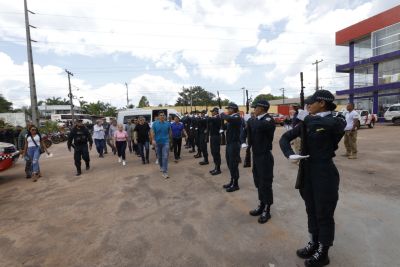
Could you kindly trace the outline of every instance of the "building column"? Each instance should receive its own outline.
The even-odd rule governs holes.
[[[350,63],[354,63],[354,42],[350,42],[349,47],[349,61]]]
[[[378,86],[379,80],[379,64],[377,63],[376,62],[373,66],[373,84],[375,87]],[[377,114],[378,114],[378,110],[379,106],[378,107],[379,101],[378,92],[377,90],[373,92],[373,109],[372,113]]]
[[[349,101],[350,103],[354,103],[354,93],[352,92],[354,89],[354,69],[351,69],[349,75],[349,88],[351,92],[349,95]],[[349,61],[350,63],[354,63],[354,42],[350,42],[349,47]]]

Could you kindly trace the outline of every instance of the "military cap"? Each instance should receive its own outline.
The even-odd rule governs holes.
[[[259,101],[254,101],[256,102],[252,103],[252,108],[256,108],[258,106],[268,109],[269,109],[270,105],[268,101],[266,100],[257,100]]]
[[[229,108],[234,109],[238,109],[239,108],[238,105],[232,102],[230,102],[226,108],[227,109],[231,109]]]

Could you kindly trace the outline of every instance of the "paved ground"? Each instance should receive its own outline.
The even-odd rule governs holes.
[[[305,206],[294,187],[296,166],[286,160],[278,149],[277,142],[283,130],[279,128],[276,134],[274,153],[276,161],[274,189],[275,197],[271,221],[261,226],[247,213],[257,202],[250,169],[240,168],[241,178],[241,190],[232,194],[224,192],[221,187],[228,179],[226,165],[223,166],[223,175],[213,177],[207,173],[211,166],[199,166],[186,149],[183,154],[183,161],[177,164],[171,163],[169,180],[162,179],[157,166],[153,164],[143,166],[135,156],[129,156],[127,167],[119,166],[115,157],[109,155],[104,159],[100,159],[92,152],[92,170],[78,178],[73,175],[72,154],[68,153],[64,144],[51,147],[54,157],[41,159],[41,166],[44,177],[36,183],[24,179],[22,161],[14,168],[0,175],[0,266],[219,266],[303,266],[302,260],[296,257],[294,251],[307,241]],[[399,266],[400,214],[400,156],[399,127],[389,126],[379,126],[374,129],[359,130],[359,159],[351,161],[338,156],[336,161],[341,174],[340,199],[336,214],[337,231],[335,244],[331,251],[331,266]],[[337,154],[343,154],[343,144]]]

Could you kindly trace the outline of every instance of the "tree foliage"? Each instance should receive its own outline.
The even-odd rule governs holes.
[[[12,104],[12,102],[10,102],[7,100],[0,94],[0,113],[4,113],[11,112],[13,111]]]
[[[146,96],[142,96],[138,104],[138,106],[139,108],[148,107],[150,106],[149,102]]]
[[[176,102],[175,106],[191,106],[189,105],[198,106],[217,106],[218,104],[218,99],[215,94],[206,90],[200,86],[195,86],[187,88],[183,87],[181,92],[178,93],[179,97]],[[229,102],[228,98],[227,99],[221,100],[221,105],[227,105]]]
[[[282,99],[282,96],[275,96],[271,94],[261,94],[257,96],[253,101],[254,102],[261,100],[266,100],[268,101],[273,100],[277,100]]]
[[[84,113],[92,115],[103,116],[110,116],[115,117],[117,114],[117,108],[113,106],[109,103],[105,103],[101,101],[98,101],[94,103],[88,103],[83,105],[82,110]]]
[[[51,97],[53,98],[48,98],[43,101],[44,100],[42,100],[38,102],[38,105],[46,104],[47,105],[70,105],[70,101],[65,98],[61,99],[61,97]]]

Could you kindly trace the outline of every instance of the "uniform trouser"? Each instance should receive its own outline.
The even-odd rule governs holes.
[[[206,135],[204,134],[200,134],[198,135],[199,137],[199,149],[203,155],[204,159],[204,161],[208,162],[208,153],[207,144]]]
[[[75,145],[74,154],[74,162],[78,172],[82,171],[81,170],[81,159],[83,159],[88,167],[90,160],[88,146],[89,145],[85,144],[83,145]]]
[[[240,161],[240,142],[233,142],[235,143],[230,143],[226,145],[226,159],[228,167],[230,172],[231,178],[236,184],[239,178],[239,170],[238,166]]]
[[[195,150],[195,137],[193,132],[189,132],[189,136],[188,140],[189,146],[194,152]]]
[[[314,162],[309,160],[305,163],[305,172],[304,187],[300,189],[300,193],[305,203],[308,220],[308,229],[310,234],[317,236],[319,242],[326,246],[332,246],[334,238],[335,230],[334,212],[338,201],[339,179],[339,174],[337,169],[332,160]]]
[[[105,140],[103,139],[94,139],[94,144],[95,142],[96,149],[99,155],[102,156],[103,154],[104,149],[105,145]]]
[[[127,141],[116,141],[116,146],[118,157],[122,158],[122,160],[125,160],[126,156],[125,152],[126,152]]]
[[[260,202],[267,205],[273,205],[273,192],[272,187],[273,179],[273,175],[274,159],[272,154],[269,150],[268,152],[260,154],[253,155],[253,167],[252,171],[255,185],[258,191],[258,197]]]
[[[173,138],[173,145],[172,143],[173,147],[174,157],[175,159],[179,159],[180,158],[182,142],[182,137],[178,137],[180,138]]]
[[[195,136],[195,140],[194,140],[196,148],[197,146],[198,154],[199,154],[201,153],[200,140],[199,134],[196,130]]]
[[[220,135],[212,135],[210,138],[210,145],[211,153],[213,158],[214,164],[218,167],[220,167],[221,163],[220,146],[220,142],[221,140]]]
[[[353,154],[357,154],[357,131],[345,131],[344,142],[346,149],[347,154],[349,155]]]
[[[149,142],[142,142],[144,143],[139,142],[138,145],[139,152],[143,162],[145,162],[145,160],[149,161]]]
[[[245,159],[244,164],[244,166],[249,166],[250,168],[251,164],[251,146],[248,146],[246,149]]]

